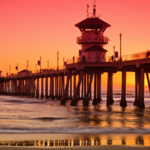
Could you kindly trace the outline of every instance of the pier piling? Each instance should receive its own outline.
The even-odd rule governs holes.
[[[120,106],[123,107],[127,107],[126,98],[126,71],[127,70],[123,69],[122,74],[122,90],[121,99]]]

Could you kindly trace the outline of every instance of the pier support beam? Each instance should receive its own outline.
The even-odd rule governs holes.
[[[78,89],[79,90],[77,93],[78,93],[77,98],[80,99],[80,85]],[[80,79],[80,74],[77,75],[78,79],[77,83],[79,82],[79,79]],[[77,84],[78,85],[78,84]]]
[[[101,74],[99,73],[97,73],[97,83],[96,81],[97,85],[97,88],[96,86],[97,92],[97,98],[93,99],[93,103],[91,104],[96,105],[99,103],[100,103],[101,99]],[[94,82],[94,84],[95,84],[95,83]]]
[[[141,77],[140,82],[140,91],[139,94],[140,92],[139,98],[139,102],[138,107],[142,109],[145,109],[144,98],[144,68],[141,68],[140,73],[140,79]]]
[[[93,98],[92,97],[92,84],[91,82],[90,86],[89,99]],[[89,74],[89,78],[88,82],[90,83],[91,74]],[[92,78],[93,78],[93,77],[92,76]]]
[[[35,82],[34,84],[34,78],[32,76],[31,81],[31,97],[34,97],[35,93],[34,92],[34,86]]]
[[[145,109],[144,98],[144,68],[139,68],[141,69],[136,70],[135,75],[135,98],[134,105],[135,105],[142,109]]]
[[[44,98],[43,91],[43,77],[41,77],[41,98]]]
[[[55,97],[57,100],[58,96],[58,76],[55,76]]]
[[[23,77],[23,95],[25,95],[25,79]],[[12,85],[12,91],[14,87],[13,86],[14,82]]]
[[[27,97],[28,94],[28,90],[27,92],[28,88],[27,83],[27,78],[25,78],[25,94]],[[15,83],[15,87],[14,90],[15,88],[15,92],[16,94],[16,81],[13,82],[15,82],[14,85]]]
[[[87,73],[86,84],[88,88],[89,85],[89,79],[90,75]],[[89,94],[85,96],[85,97],[89,98],[90,96],[90,91]],[[90,90],[91,90],[91,89],[90,88]]]
[[[15,95],[18,95],[18,89],[17,82],[17,78],[15,81]],[[28,89],[28,88],[27,87],[27,89]]]
[[[101,98],[101,73],[98,73],[98,101],[99,103],[102,99]]]
[[[6,84],[7,86],[7,81],[5,81],[4,84],[4,90],[7,95],[7,88]]]
[[[106,105],[108,106],[113,104],[114,102],[112,92],[112,72],[108,72],[108,76],[107,89],[107,104]]]
[[[50,76],[49,89],[49,99],[51,96],[51,76]]]
[[[2,81],[0,81],[0,94],[2,94]]]
[[[0,82],[1,86],[0,84],[1,88],[1,94],[3,94],[3,81]]]
[[[97,80],[97,73],[95,71],[94,76],[94,98],[92,103],[93,105],[97,105],[98,102],[97,101],[96,92],[97,94],[97,87],[96,89],[97,86],[95,85],[98,85]]]
[[[36,94],[36,98],[39,98],[39,77],[37,77],[37,85]]]
[[[54,76],[51,76],[51,84],[50,82],[51,86],[51,99],[54,99]]]
[[[150,82],[148,72],[146,72],[147,81],[148,83],[149,91],[150,93]]]
[[[35,89],[35,78],[33,76],[33,96],[34,98],[36,94],[35,91],[36,87]]]
[[[86,96],[86,72],[83,77],[83,81],[84,83],[83,82],[84,88],[84,99]]]
[[[80,88],[81,82],[83,78],[83,73],[84,75],[83,71],[80,71],[80,73],[78,83],[73,97],[73,100],[72,100],[70,105],[72,106],[76,106],[78,101],[77,96],[79,95],[80,91],[79,92]]]
[[[64,74],[62,77],[62,97],[64,94]]]
[[[74,74],[74,89],[73,96],[75,94],[76,86],[76,74]]]
[[[72,76],[71,74],[70,81],[70,101],[72,98]]]
[[[135,72],[135,100],[133,105],[138,106],[139,100],[139,94],[140,88],[139,90],[140,86],[140,71],[138,68]]]
[[[91,86],[93,77],[93,74],[95,73],[91,72],[90,77],[90,81],[87,88],[87,92],[85,98],[83,100],[83,106],[88,106],[89,104],[90,97],[89,96],[91,90]]]
[[[120,106],[123,107],[127,107],[126,98],[126,71],[127,70],[123,69],[122,74],[122,92]]]
[[[21,94],[24,95],[24,79],[22,77],[21,84]],[[13,88],[11,84],[11,90]],[[12,85],[12,80],[11,83]]]
[[[82,87],[81,91],[82,89],[81,94],[81,99],[83,99],[83,77],[82,79],[82,84],[81,89]]]
[[[19,89],[18,88],[19,94],[20,96],[21,94],[21,79],[18,80],[19,84],[18,87]]]
[[[69,80],[71,76],[71,72],[69,72],[67,76],[67,81],[66,86],[64,91],[63,98],[61,101],[61,105],[65,105],[66,103],[67,98],[68,100],[68,90],[69,84]]]
[[[0,87],[1,91],[1,94],[3,94],[3,81],[1,81],[0,83],[1,89]]]
[[[61,100],[62,94],[62,77],[60,75],[58,78],[58,84],[59,82],[58,87],[59,85],[58,90],[58,100]]]
[[[63,95],[63,76],[60,76],[60,101]]]
[[[27,91],[28,94],[26,95],[30,96],[31,92],[30,85],[30,78],[28,76],[27,83],[27,89],[28,93]]]
[[[48,95],[48,76],[46,76],[45,81],[45,91],[46,89],[45,94],[45,98],[48,99],[49,98]]]
[[[32,91],[33,81],[31,76],[29,79],[29,96],[32,96]]]
[[[57,99],[60,99],[60,82],[61,80],[59,75],[58,78],[58,95]]]

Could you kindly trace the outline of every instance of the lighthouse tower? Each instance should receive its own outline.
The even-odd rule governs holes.
[[[82,36],[78,37],[77,38],[77,43],[81,45],[82,46],[82,50],[79,50],[79,55],[82,56],[82,61],[89,62],[105,62],[106,60],[106,52],[108,51],[103,48],[105,44],[108,44],[108,37],[106,37],[104,36],[104,32],[108,26],[109,28],[110,26],[111,25],[107,23],[100,19],[96,15],[96,6],[94,3],[93,13],[91,17],[89,17],[88,12],[88,8],[89,6],[87,4],[87,18],[84,20],[76,24],[75,26],[79,28],[81,32]]]

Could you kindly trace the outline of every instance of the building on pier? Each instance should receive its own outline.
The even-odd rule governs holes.
[[[79,28],[81,32],[82,36],[78,37],[77,38],[77,43],[81,45],[82,47],[81,55],[80,56],[82,57],[83,61],[90,62],[105,62],[106,60],[106,54],[107,50],[103,49],[104,45],[108,44],[109,39],[107,38],[109,37],[104,36],[104,33],[107,28],[110,27],[110,24],[107,23],[102,20],[98,17],[96,15],[96,10],[94,6],[93,13],[92,17],[89,17],[78,23],[75,26]]]
[[[18,71],[18,75],[26,75],[31,73],[33,72],[26,70],[28,69],[25,69],[23,70],[19,72]]]

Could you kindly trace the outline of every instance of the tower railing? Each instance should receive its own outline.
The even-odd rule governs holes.
[[[99,35],[94,35],[90,36],[81,36],[77,37],[77,43],[80,44],[87,42],[99,42],[103,44],[108,44],[108,37],[103,36]]]

